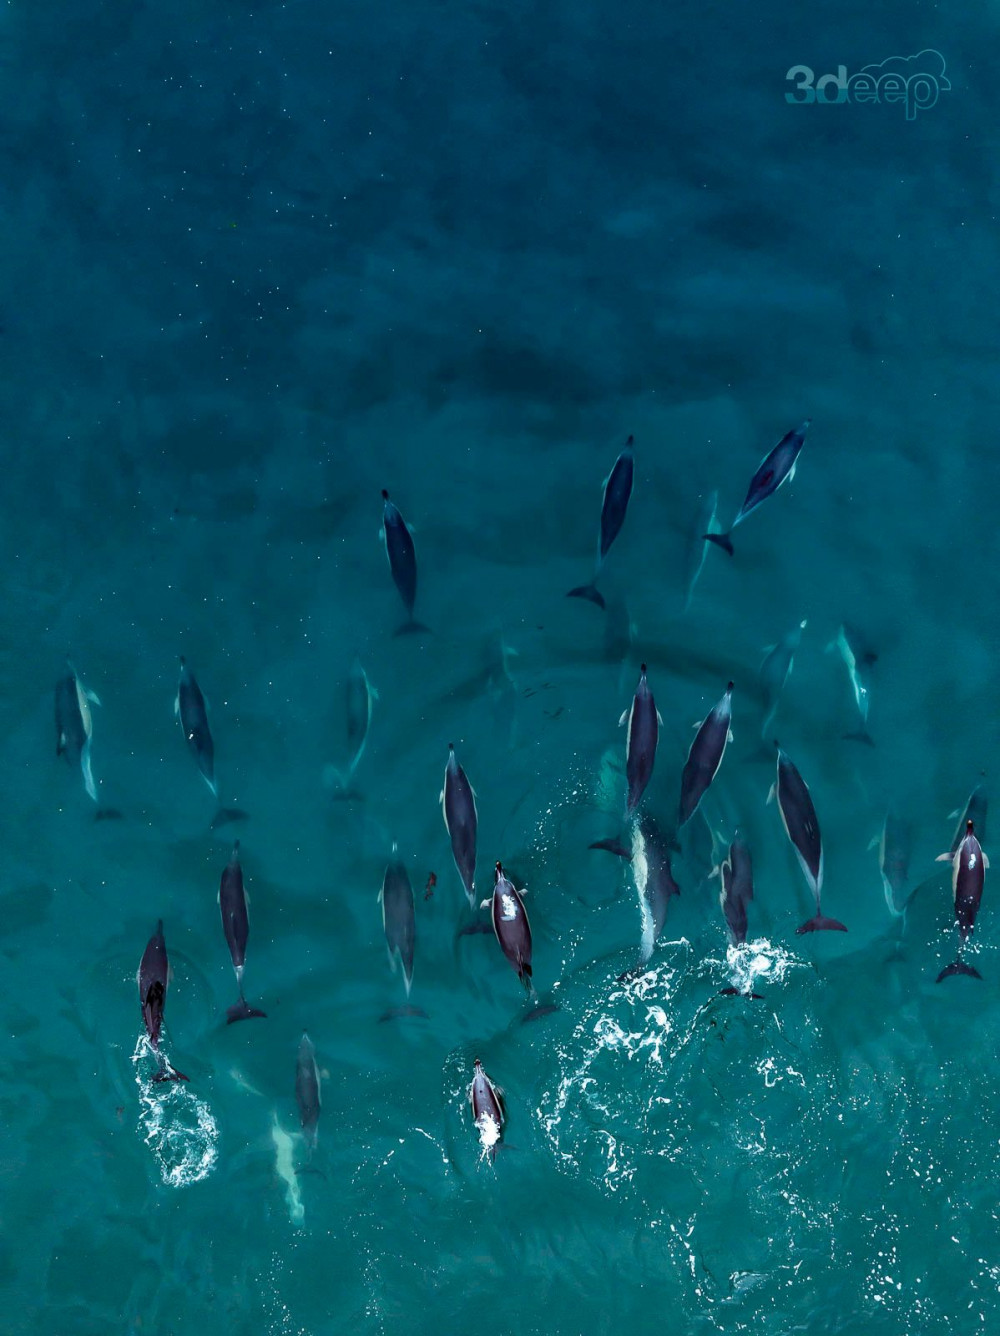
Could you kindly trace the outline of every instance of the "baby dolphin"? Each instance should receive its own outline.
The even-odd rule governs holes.
[[[912,843],[912,826],[890,809],[886,814],[881,835],[872,843],[877,843],[879,848],[879,862],[887,908],[892,918],[903,918],[911,895],[907,889],[910,856]]]
[[[776,797],[781,819],[816,903],[816,914],[795,930],[799,934],[823,930],[847,931],[846,926],[834,919],[823,916],[820,908],[824,861],[819,823],[809,791],[798,770],[777,743],[777,776],[768,796],[768,803]]]
[[[694,814],[715,777],[721,764],[727,744],[731,737],[732,695],[733,683],[729,682],[724,695],[700,725],[691,746],[682,774],[678,821],[678,828],[682,827]]]
[[[382,906],[383,925],[390,965],[395,973],[397,957],[401,963],[407,996],[409,995],[412,982],[415,942],[415,922],[414,899],[412,887],[405,864],[398,860],[388,863],[378,898]]]
[[[170,969],[164,940],[162,919],[160,920],[144,951],[136,976],[143,1018],[150,1044],[159,1061],[159,1069],[152,1079],[157,1082],[168,1081],[188,1081],[187,1077],[173,1068],[161,1052],[159,1048],[166,994],[170,973]]]
[[[456,757],[453,743],[448,743],[449,752],[440,800],[445,824],[450,838],[455,865],[463,883],[471,908],[476,905],[474,888],[476,864],[478,818],[474,791]]]
[[[878,656],[871,650],[863,647],[862,640],[858,632],[845,624],[841,624],[835,639],[826,646],[826,653],[839,653],[845,665],[860,720],[859,729],[845,734],[845,738],[863,742],[874,747],[874,742],[867,729],[870,696],[869,689],[862,677],[876,661]]]
[[[482,1067],[478,1056],[475,1060],[473,1079],[469,1089],[469,1098],[475,1123],[484,1155],[488,1155],[491,1162],[495,1161],[496,1152],[500,1144],[505,1117],[503,1102],[503,1091],[493,1083]]]
[[[350,754],[350,759],[346,772],[329,765],[324,772],[324,779],[337,788],[341,797],[351,797],[351,786],[354,776],[365,750],[370,729],[374,702],[378,697],[378,692],[371,684],[359,657],[355,656],[347,679],[346,692],[347,737]]]
[[[221,876],[219,901],[224,933],[229,947],[239,989],[239,1002],[227,1009],[227,1024],[249,1018],[265,1018],[267,1013],[249,1006],[243,995],[243,978],[249,929],[247,901],[239,856],[239,841],[235,841],[231,857]]]
[[[752,478],[744,501],[728,532],[718,534],[706,532],[704,538],[724,549],[731,557],[734,552],[731,536],[732,530],[768,498],[774,494],[784,481],[794,479],[799,454],[811,419],[806,419],[801,426],[787,433],[762,461]]]
[[[636,811],[652,775],[658,738],[658,727],[662,721],[647,682],[647,665],[642,663],[639,681],[630,710],[623,712],[619,721],[619,727],[627,722],[626,773],[628,788],[626,807],[626,817]]]
[[[688,612],[693,597],[694,589],[703,568],[707,550],[705,534],[713,529],[716,519],[718,493],[714,490],[708,494],[699,510],[688,541],[685,562],[685,594],[684,611]]]
[[[605,482],[601,512],[597,562],[591,583],[572,589],[567,596],[585,598],[604,608],[606,601],[595,586],[609,550],[622,528],[633,486],[634,468],[633,446],[634,438],[630,435]]]
[[[953,975],[962,974],[981,979],[982,977],[976,969],[961,960],[961,948],[972,934],[982,898],[986,870],[990,864],[974,832],[974,822],[969,819],[965,836],[953,857],[953,892],[956,922],[959,930],[959,944],[955,961],[940,972],[936,982]]]
[[[321,1110],[321,1080],[315,1057],[315,1048],[307,1033],[303,1032],[297,1056],[295,1087],[295,1092],[303,1135],[311,1153],[317,1147],[318,1123]]]
[[[67,660],[66,673],[55,685],[55,717],[57,740],[57,756],[65,755],[71,767],[80,769],[88,796],[97,803],[98,797],[91,767],[91,748],[92,726],[91,704],[101,704],[97,695],[84,687],[71,663]]]
[[[387,491],[383,488],[382,495],[384,505],[382,533],[392,576],[407,613],[408,620],[393,634],[424,632],[429,629],[415,620],[413,615],[417,588],[417,570],[414,544],[411,533],[400,512],[391,500]]]
[[[748,923],[747,906],[753,898],[753,877],[750,850],[737,831],[730,846],[727,857],[720,868],[720,904],[728,930],[730,945],[734,947],[742,946],[746,940]]]
[[[782,692],[793,667],[794,656],[801,644],[801,635],[807,624],[803,619],[798,625],[784,635],[778,643],[767,649],[759,671],[759,683],[765,702],[765,713],[761,729],[761,738],[765,739],[769,734]]]
[[[501,949],[523,984],[532,992],[532,943],[530,926],[522,897],[504,873],[502,865],[498,860],[495,870],[495,883],[492,899],[483,901],[481,907],[491,906],[493,927]]]

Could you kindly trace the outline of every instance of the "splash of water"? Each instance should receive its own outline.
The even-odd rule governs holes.
[[[139,1096],[139,1130],[157,1165],[163,1182],[169,1187],[183,1187],[203,1180],[209,1176],[217,1164],[219,1128],[208,1104],[197,1096],[185,1082],[154,1083],[153,1076],[160,1066],[145,1035],[139,1035],[132,1057]]]

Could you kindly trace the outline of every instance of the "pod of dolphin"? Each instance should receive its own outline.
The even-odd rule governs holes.
[[[675,828],[670,835],[641,806],[654,769],[661,720],[643,663],[630,708],[624,712],[626,792],[621,836],[592,843],[631,863],[644,917],[640,963],[619,978],[641,974],[665,925],[670,897],[679,893],[670,865],[676,834],[694,817],[719,771],[732,735],[733,681],[697,728],[681,773]],[[776,773],[767,802],[774,802],[816,908],[795,932],[847,931],[846,925],[822,911],[824,859],[820,824],[807,783],[787,752],[775,741]],[[955,960],[939,973],[937,981],[956,975],[982,977],[961,955],[973,932],[989,862],[979,842],[986,818],[986,793],[980,785],[971,794],[944,860],[950,862],[958,945]],[[727,532],[712,532],[718,495],[713,492],[703,508],[685,564],[686,607],[711,543],[733,556],[732,532],[794,475],[809,424],[809,419],[780,439],[754,472],[743,502]],[[534,1005],[524,1019],[542,1016],[557,1008],[539,1002],[533,983],[531,928],[523,896],[497,859],[492,894],[478,905],[489,910],[493,935]],[[450,742],[440,803],[458,877],[470,908],[475,911],[478,822],[476,794]],[[99,803],[91,762],[92,706],[101,704],[69,663],[55,690],[57,752],[81,773],[86,794]],[[390,965],[401,967],[407,998],[412,987],[416,938],[415,900],[408,870],[393,850],[378,896]],[[149,1049],[157,1061],[153,1081],[188,1081],[161,1050],[161,1035],[170,970],[161,920],[145,947],[136,976]],[[250,925],[237,840],[221,876],[219,900],[223,929],[237,980],[238,999],[226,1012],[227,1023],[266,1016],[245,1000],[243,982]],[[595,569],[589,581],[568,593],[606,609],[597,582],[626,517],[634,480],[634,441],[630,435],[604,483]],[[395,634],[429,634],[428,628],[416,620],[417,566],[413,536],[398,508],[383,490],[383,537],[390,571],[407,617]],[[718,872],[720,905],[731,949],[744,948],[754,890],[751,850],[737,829]],[[205,699],[190,668],[182,657],[175,711],[200,775],[218,803],[214,745]],[[357,658],[347,681],[347,731],[352,756],[345,771],[329,769],[327,778],[339,797],[352,798],[354,777],[366,747],[376,694]],[[905,917],[911,837],[909,825],[890,810],[879,841],[879,860],[889,913]],[[468,1094],[483,1155],[494,1159],[507,1121],[503,1093],[476,1057]],[[869,692],[865,677],[875,658],[855,630],[843,625],[829,647],[844,660],[858,713],[858,728],[845,736],[874,746],[867,728]],[[765,706],[761,738],[766,740],[806,624],[803,620],[766,653],[758,679]],[[296,1062],[295,1091],[304,1141],[311,1155],[316,1146],[321,1104],[321,1079],[312,1041],[303,1033]],[[243,819],[245,812],[218,806],[212,825]],[[404,1006],[383,1016],[424,1015],[417,1007]],[[97,805],[97,818],[121,815]],[[477,920],[462,932],[490,930]],[[436,878],[431,874],[424,898],[432,894]]]

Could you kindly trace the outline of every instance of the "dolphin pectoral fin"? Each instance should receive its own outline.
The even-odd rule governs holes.
[[[618,722],[618,726],[620,727],[625,725],[629,714],[629,710],[627,709],[623,711]]]
[[[595,850],[604,850],[630,862],[632,861],[632,855],[629,850],[624,847],[620,841],[614,838],[610,838],[593,842],[588,845],[588,849]]]
[[[424,624],[413,619],[411,619],[392,632],[394,637],[410,634],[432,634],[431,629]]]
[[[90,689],[84,688],[84,694],[87,700],[92,704],[99,706],[101,706],[101,701],[97,693]]]
[[[180,718],[180,696],[179,691],[174,702],[174,713],[176,717]]]
[[[952,854],[945,852],[935,857],[935,862],[951,862],[953,857]]]
[[[766,804],[770,804],[776,800],[776,783],[772,783],[766,800]]]
[[[989,869],[990,865],[990,861],[988,855],[983,851],[983,863],[984,869]]]
[[[242,821],[248,819],[248,815],[246,811],[236,808],[232,808],[220,807],[215,814],[211,823],[211,829],[215,830],[228,823]]]
[[[603,609],[606,607],[605,601],[595,584],[591,584],[574,588],[567,593],[567,598],[582,598],[592,602],[596,605]]]
[[[721,548],[731,556],[734,556],[734,549],[729,533],[704,533],[703,538]]]

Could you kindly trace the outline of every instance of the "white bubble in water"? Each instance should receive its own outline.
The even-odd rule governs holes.
[[[186,1082],[154,1082],[148,1065],[152,1055],[147,1038],[140,1034],[132,1058],[139,1095],[139,1130],[151,1152],[165,1184],[172,1187],[181,1187],[206,1179],[215,1167],[218,1157],[218,1125],[207,1103],[196,1096]]]

